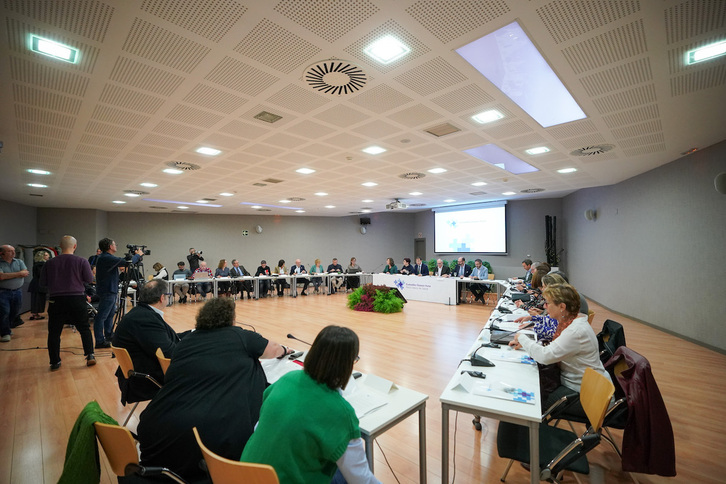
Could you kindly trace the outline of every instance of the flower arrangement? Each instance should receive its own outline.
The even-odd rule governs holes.
[[[366,284],[353,291],[348,297],[348,301],[347,306],[352,309],[358,311],[389,313],[402,311],[403,305],[403,301],[399,298],[387,286],[375,286],[371,284]]]

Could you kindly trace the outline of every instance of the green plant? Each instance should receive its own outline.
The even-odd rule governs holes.
[[[356,305],[360,303],[361,297],[365,292],[365,286],[361,286],[355,290],[348,296],[348,300],[347,305],[349,309],[354,309]]]
[[[489,275],[494,273],[492,267],[488,261],[483,261],[482,265],[486,267],[487,267]]]
[[[373,303],[373,308],[375,312],[386,313],[401,312],[403,307],[403,301],[396,296],[393,292],[387,291],[383,291],[377,290]]]

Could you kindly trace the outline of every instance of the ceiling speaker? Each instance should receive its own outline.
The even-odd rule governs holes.
[[[365,226],[363,224],[360,228],[360,233],[364,235],[366,234],[367,230]]]
[[[597,212],[595,210],[589,209],[584,212],[584,215],[586,219],[586,220],[591,221],[595,220],[597,216]]]
[[[714,183],[716,191],[722,194],[726,194],[726,172],[722,172],[715,176]]]

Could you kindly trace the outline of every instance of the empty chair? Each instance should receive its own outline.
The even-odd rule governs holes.
[[[134,371],[134,366],[128,351],[124,348],[120,348],[112,346],[111,348],[116,357],[117,360],[123,374],[126,379],[137,378],[142,378],[152,382],[154,384],[160,388],[162,385],[152,377],[147,374]],[[132,409],[124,421],[123,426],[126,426],[129,420],[139,404],[137,400]],[[122,402],[125,406],[127,402],[124,395],[122,393]],[[129,401],[128,403],[135,403]]]

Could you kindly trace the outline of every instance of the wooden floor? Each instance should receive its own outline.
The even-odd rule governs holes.
[[[437,304],[409,302],[402,313],[390,315],[354,312],[346,308],[344,294],[328,296],[289,297],[237,302],[237,321],[252,324],[265,337],[289,345],[288,332],[310,342],[321,328],[331,323],[355,329],[361,340],[360,357],[355,369],[377,375],[430,396],[427,406],[427,445],[428,483],[441,482],[441,410],[438,397],[488,317],[490,309],[479,304],[450,307]],[[79,337],[68,329],[63,332],[62,370],[49,373],[45,321],[30,321],[15,330],[12,341],[0,345],[0,483],[26,484],[55,483],[61,474],[68,435],[78,413],[87,402],[95,398],[106,412],[122,422],[129,410],[121,406],[115,376],[116,365],[108,350],[98,350],[96,367],[86,368]],[[606,318],[614,319],[624,324],[628,345],[648,358],[666,403],[675,432],[678,476],[674,478],[638,475],[640,483],[686,482],[691,483],[721,483],[726,481],[726,437],[720,417],[726,413],[726,357],[612,313],[593,303],[590,307],[596,311],[593,326],[598,332]],[[450,474],[458,483],[496,483],[506,463],[496,455],[496,421],[483,420],[484,428],[480,433],[472,428],[470,415],[451,413],[452,440],[455,436],[455,462],[450,462]],[[401,484],[418,481],[418,421],[414,415],[377,439]],[[633,482],[621,469],[615,451],[603,444],[591,454],[592,475],[583,477],[583,482]],[[176,305],[165,310],[165,319],[180,332],[192,327],[198,304]],[[375,473],[384,484],[397,482],[376,446]],[[528,482],[528,472],[514,465],[507,482]],[[115,478],[104,461],[101,483],[115,482]],[[139,422],[133,418],[129,426],[134,427]],[[575,482],[571,475],[566,482]],[[303,350],[302,344],[292,345]]]

